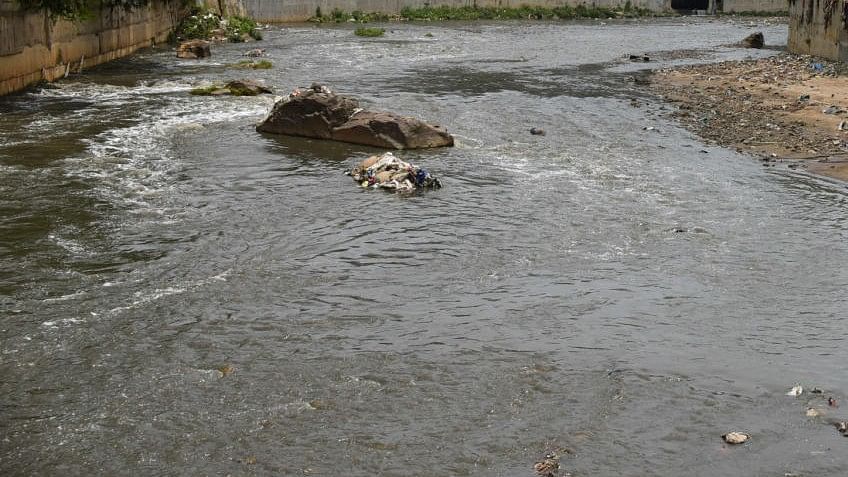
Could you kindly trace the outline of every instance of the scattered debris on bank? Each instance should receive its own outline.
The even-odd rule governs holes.
[[[454,146],[454,139],[445,129],[438,125],[433,125],[418,119],[387,112],[364,110],[356,99],[336,94],[325,86],[317,83],[306,89],[297,88],[286,97],[275,103],[269,115],[256,128],[260,132],[331,140],[391,149],[413,149]]]
[[[427,170],[415,165],[401,160],[388,151],[381,155],[372,156],[362,161],[346,173],[364,188],[379,188],[403,192],[421,189],[436,189],[441,188],[441,182],[430,174]]]
[[[262,36],[259,27],[255,21],[249,18],[237,16],[224,18],[212,11],[196,9],[193,13],[185,18],[175,32],[173,39],[179,41],[197,39],[209,40],[222,42],[226,41],[233,42],[247,42],[255,40],[261,40]]]
[[[262,35],[256,22],[248,18],[236,16],[223,18],[216,13],[207,10],[195,9],[193,13],[185,18],[170,38],[170,42],[180,42],[177,48],[177,57],[185,59],[192,59],[203,58],[211,56],[210,41],[223,42],[247,42],[262,39]]]
[[[709,141],[749,153],[761,155],[765,166],[772,167],[783,164],[792,169],[802,167],[814,173],[848,181],[848,83],[848,69],[845,65],[802,55],[781,54],[765,59],[679,67],[654,72],[651,83],[653,88],[678,107],[673,114],[687,127]]]

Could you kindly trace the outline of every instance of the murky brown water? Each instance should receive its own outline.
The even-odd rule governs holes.
[[[147,51],[51,86],[0,99],[0,392],[0,471],[5,475],[137,475],[530,476],[536,459],[553,446],[572,450],[561,464],[575,475],[785,475],[843,475],[848,441],[822,420],[804,417],[805,408],[845,394],[848,197],[845,186],[815,180],[702,143],[664,118],[663,105],[631,82],[638,69],[688,60],[632,64],[621,59],[629,52],[674,59],[669,50],[713,49],[762,28],[768,41],[785,42],[786,28],[697,18],[630,22],[389,25],[385,39],[359,39],[350,26],[273,28],[264,35],[273,70],[247,73],[226,68],[249,46],[217,45],[212,60],[181,62],[167,49]],[[359,190],[341,171],[373,149],[256,134],[253,126],[270,109],[270,98],[201,98],[186,93],[199,82],[247,76],[260,77],[282,92],[320,80],[375,107],[415,115],[446,125],[459,139],[454,149],[402,153],[442,177],[444,189],[409,197]],[[732,429],[753,433],[750,444],[725,448],[718,436]],[[720,48],[693,61],[772,54]],[[784,396],[795,381],[824,389],[823,395]],[[828,410],[829,418],[848,418],[842,407]],[[531,125],[549,131],[545,137],[528,135]]]

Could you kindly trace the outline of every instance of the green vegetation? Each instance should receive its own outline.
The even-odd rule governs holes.
[[[248,87],[242,85],[230,83],[226,87],[229,91],[231,95],[236,96],[256,96],[258,93],[254,90],[253,90]]]
[[[366,13],[357,10],[349,13],[336,8],[326,15],[322,13],[320,7],[317,7],[314,16],[307,20],[316,23],[334,23],[353,22],[358,23],[385,22],[394,19],[401,19],[398,17],[393,17],[387,14],[378,12]]]
[[[325,15],[320,8],[316,8],[315,16],[308,20],[317,23],[334,23],[350,22],[361,23],[395,21],[500,20],[556,20],[586,18],[629,18],[649,16],[660,16],[664,14],[636,7],[628,1],[622,8],[593,7],[584,5],[551,7],[533,7],[525,6],[505,8],[468,6],[460,7],[441,6],[435,7],[428,6],[417,8],[405,7],[398,16],[391,16],[381,13],[364,13],[360,11],[349,13],[336,9]]]
[[[271,69],[273,66],[271,61],[265,60],[251,61],[253,60],[243,60],[239,62],[230,66],[235,68],[250,69]]]
[[[181,23],[177,29],[177,37],[184,40],[193,39],[207,39],[214,35],[214,31],[220,29],[221,18],[213,12],[195,10],[192,14],[186,17]]]
[[[741,11],[739,12],[717,12],[718,15],[729,16],[739,16],[762,17],[789,17],[789,11],[776,11],[772,12],[760,11]]]
[[[360,27],[355,30],[355,35],[363,37],[378,37],[384,35],[385,31],[384,29],[380,28]]]
[[[262,39],[261,33],[257,29],[257,25],[255,21],[249,18],[237,16],[228,17],[226,30],[227,38],[232,42],[240,42],[244,40],[245,36],[248,36],[258,40]]]
[[[631,3],[626,3],[622,9],[618,9],[580,5],[576,6],[540,7],[523,6],[515,8],[481,7],[453,7],[441,6],[437,7],[405,8],[401,11],[401,17],[408,20],[419,21],[470,20],[517,20],[521,19],[540,20],[552,20],[586,18],[624,18],[655,15],[655,13],[645,9],[631,7]]]
[[[217,14],[207,10],[196,9],[183,20],[177,29],[176,38],[181,40],[194,39],[207,39],[217,36],[225,38],[231,42],[243,42],[248,36],[258,40],[263,39],[257,28],[256,22],[248,18],[235,16],[223,19]]]
[[[189,91],[191,95],[198,95],[205,96],[212,95],[213,92],[223,89],[224,87],[220,85],[213,85],[208,86],[195,88]]]
[[[54,20],[61,18],[74,21],[86,19],[92,17],[94,11],[102,7],[121,7],[126,9],[130,9],[146,5],[149,0],[18,0],[19,4],[25,9],[30,10],[45,10],[49,12],[49,16]]]

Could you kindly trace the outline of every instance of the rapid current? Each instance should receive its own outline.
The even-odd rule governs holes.
[[[848,441],[826,422],[848,416],[846,324],[848,273],[848,188],[702,142],[669,119],[671,108],[638,81],[652,67],[773,55],[786,45],[787,25],[759,20],[673,18],[625,21],[387,24],[384,38],[359,39],[350,25],[272,25],[261,44],[214,44],[212,58],[187,62],[163,45],[0,100],[0,475],[533,476],[533,464],[549,450],[560,449],[562,468],[578,476],[846,475]],[[342,171],[376,150],[359,146],[259,134],[254,127],[272,107],[273,97],[201,97],[188,94],[195,86],[242,77],[264,80],[281,95],[318,81],[371,107],[414,116],[446,126],[458,139],[455,148],[397,153],[441,178],[443,189],[405,196],[360,188]],[[254,46],[264,47],[274,69],[252,71],[229,68]],[[763,30],[769,49],[749,51],[730,45],[754,31]],[[804,415],[831,395],[843,404],[819,419]],[[751,442],[731,448],[719,436],[730,431],[749,432]],[[809,390],[797,398],[785,394],[796,382]],[[628,54],[649,54],[650,63],[631,63]],[[544,128],[547,136],[530,136],[530,127]]]

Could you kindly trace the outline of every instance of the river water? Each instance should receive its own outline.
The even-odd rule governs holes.
[[[648,67],[774,54],[786,40],[787,26],[752,21],[681,18],[622,22],[389,24],[385,38],[360,39],[348,25],[271,27],[262,44],[275,68],[256,72],[229,68],[250,45],[215,45],[211,60],[181,61],[166,47],[151,49],[50,85],[0,99],[0,389],[2,393],[0,467],[3,475],[159,475],[530,476],[533,463],[549,450],[567,448],[561,465],[576,476],[603,475],[844,475],[847,442],[827,421],[848,416],[846,365],[847,188],[700,142],[667,118],[668,107],[632,80]],[[262,79],[281,93],[318,80],[375,108],[413,115],[444,125],[457,137],[457,147],[399,154],[440,176],[444,189],[408,196],[359,189],[342,171],[375,149],[259,134],[253,127],[270,109],[272,98],[207,98],[187,94],[196,85],[245,76]],[[757,30],[778,48],[754,51],[722,46]],[[729,448],[719,436],[734,429],[754,435],[747,445]],[[624,61],[629,53],[650,54],[650,64]],[[797,399],[784,394],[798,381],[808,390]],[[809,405],[826,410],[824,419],[804,416]],[[845,402],[839,409],[823,404],[828,395]],[[530,136],[529,127],[544,128],[547,136]]]

